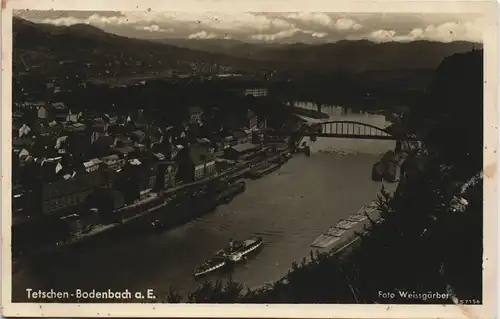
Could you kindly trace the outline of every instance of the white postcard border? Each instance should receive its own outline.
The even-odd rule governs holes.
[[[464,2],[454,1],[376,1],[282,0],[184,0],[180,1],[142,0],[137,2],[126,0],[2,0],[2,126],[2,175],[2,216],[1,220],[2,230],[2,288],[1,292],[2,314],[7,317],[12,316],[33,317],[37,316],[54,317],[60,316],[81,317],[216,317],[319,318],[323,317],[340,318],[454,318],[466,317],[493,318],[497,299],[497,211],[498,207],[497,196],[498,100],[498,47],[497,8],[494,1],[473,1]],[[305,11],[312,12],[413,12],[425,13],[438,12],[454,13],[483,13],[485,23],[484,28],[485,75],[484,90],[484,223],[483,306],[449,305],[426,306],[408,305],[284,305],[150,304],[99,304],[11,303],[11,253],[10,249],[11,201],[11,135],[12,17],[12,9],[53,10],[130,11],[174,11],[289,12]]]

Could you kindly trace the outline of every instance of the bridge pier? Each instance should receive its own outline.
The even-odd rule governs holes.
[[[396,143],[395,152],[397,153],[401,152],[402,148],[402,145],[401,140],[397,140]]]

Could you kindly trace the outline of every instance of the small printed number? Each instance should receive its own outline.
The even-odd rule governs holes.
[[[474,304],[480,304],[482,303],[478,300],[474,299],[469,299],[465,300],[459,300],[458,303],[461,304],[469,305]]]

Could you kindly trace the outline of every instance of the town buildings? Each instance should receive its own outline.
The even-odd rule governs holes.
[[[233,109],[225,112],[211,112],[208,117],[200,105],[187,108],[187,117],[177,125],[163,125],[160,118],[152,118],[141,108],[136,112],[106,113],[94,107],[78,109],[59,102],[46,102],[24,103],[14,103],[12,152],[13,162],[13,220],[26,222],[26,217],[65,216],[95,208],[103,212],[117,209],[154,193],[159,194],[182,183],[187,183],[217,176],[216,157],[244,160],[251,157],[252,152],[258,151],[262,141],[255,138],[259,120],[252,110]],[[253,89],[249,93],[261,96],[267,95],[267,90]],[[219,131],[221,124],[224,129]]]
[[[268,95],[268,89],[262,88],[250,88],[244,90],[244,94],[245,96],[264,97]]]
[[[93,172],[75,175],[70,178],[65,178],[50,182],[40,181],[41,205],[43,214],[58,214],[71,213],[71,210],[83,205],[87,197],[95,191],[102,184],[101,175],[99,172],[93,171]]]
[[[176,158],[179,166],[179,177],[185,182],[191,182],[215,175],[215,155],[204,147],[195,145],[183,149]]]
[[[238,160],[247,160],[254,156],[256,152],[260,150],[260,146],[255,144],[249,143],[241,143],[243,144],[238,144],[230,147],[224,150],[224,158],[235,161]]]

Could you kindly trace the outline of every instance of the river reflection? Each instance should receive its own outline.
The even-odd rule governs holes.
[[[299,155],[293,158],[279,170],[259,180],[248,181],[246,191],[227,205],[220,206],[214,212],[171,231],[142,237],[131,234],[130,238],[104,242],[93,248],[74,254],[63,261],[54,261],[15,273],[13,280],[14,300],[23,300],[26,296],[26,288],[36,289],[41,288],[122,289],[138,290],[153,289],[158,296],[168,293],[169,287],[174,287],[182,293],[192,292],[200,283],[192,277],[192,271],[217,250],[227,245],[230,238],[243,239],[252,235],[262,235],[266,245],[259,254],[233,270],[233,279],[250,287],[255,287],[277,279],[286,274],[293,262],[301,259],[309,254],[311,242],[331,225],[357,211],[359,207],[372,201],[381,188],[380,182],[371,181],[371,166],[386,151],[394,148],[395,142],[391,141],[326,138],[318,138],[316,142],[308,141],[313,154],[309,157]],[[322,110],[330,115],[330,120],[346,120],[363,122],[382,127],[389,124],[382,115],[358,113],[330,105]],[[223,272],[207,278],[225,279],[229,276]]]

